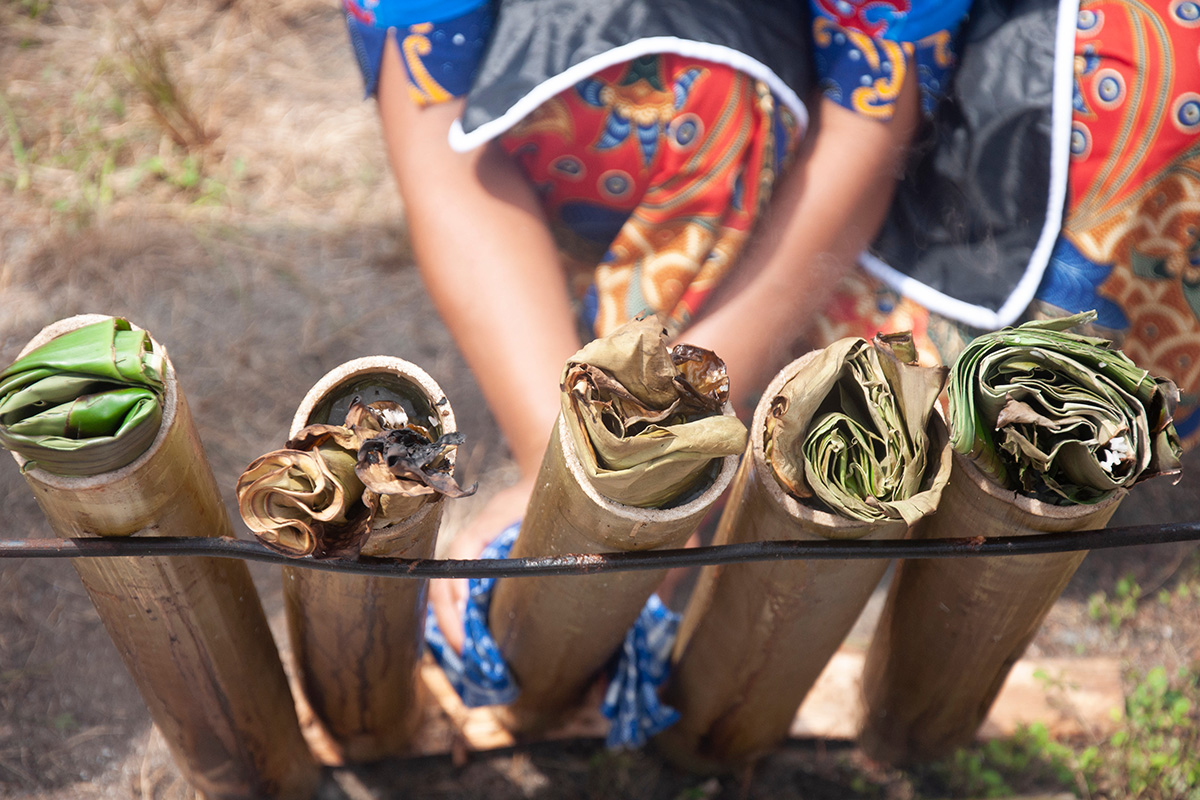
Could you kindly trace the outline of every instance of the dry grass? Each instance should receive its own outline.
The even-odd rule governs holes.
[[[168,346],[227,504],[236,476],[253,457],[281,443],[295,405],[321,374],[349,358],[379,353],[397,354],[424,367],[446,389],[469,443],[458,459],[467,482],[482,478],[479,496],[452,506],[443,529],[449,532],[513,475],[482,399],[420,288],[404,232],[401,207],[388,173],[373,104],[361,102],[361,86],[334,0],[0,0],[0,364],[7,364],[40,327],[74,313],[99,312],[126,315]],[[38,800],[179,799],[189,797],[73,571],[66,563],[0,561],[0,796]],[[387,785],[436,787],[441,796],[660,796],[659,787],[675,786],[680,796],[735,797],[744,787],[674,778],[650,755],[619,757],[560,749],[550,753],[475,760],[463,770],[444,764],[413,764],[372,775],[358,796],[394,796]],[[1128,559],[1091,558],[1035,645],[1045,653],[1116,652],[1141,669],[1148,658],[1174,664],[1200,659],[1200,619],[1185,601],[1141,610],[1138,623],[1114,635],[1087,618],[1086,597],[1128,569]],[[760,771],[753,796],[846,796],[840,756],[783,751]],[[45,536],[44,520],[14,466],[0,457],[1,536]],[[1197,495],[1195,456],[1184,484],[1147,486],[1140,506],[1126,505],[1124,523],[1178,519]],[[1179,564],[1177,550],[1143,555],[1146,586],[1158,586]],[[253,571],[269,611],[280,608],[277,572]],[[883,776],[868,796],[891,796]],[[560,786],[577,788],[575,795],[542,788]]]
[[[5,82],[0,88],[0,127],[7,141],[0,153],[0,181],[18,191],[0,207],[11,223],[50,227],[66,217],[83,226],[131,216],[272,220],[328,229],[358,220],[369,224],[399,219],[399,205],[386,173],[373,106],[364,102],[335,4],[311,0],[173,3],[157,2],[55,2],[34,19],[25,12],[25,3],[9,0],[0,7],[0,48],[5,66]]]

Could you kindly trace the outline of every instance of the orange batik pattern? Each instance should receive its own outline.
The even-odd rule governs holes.
[[[1182,392],[1176,427],[1189,445],[1200,439],[1200,2],[1177,0],[1156,7],[1130,2],[1085,0],[1081,5],[1076,37],[1075,86],[1068,207],[1060,243],[1039,297],[1039,314],[1098,308],[1101,332],[1114,338],[1134,362],[1154,375],[1171,378]]]
[[[501,146],[516,158],[541,195],[548,218],[573,269],[573,287],[584,325],[592,335],[603,335],[643,312],[658,313],[673,331],[687,326],[712,290],[729,273],[798,138],[798,122],[765,85],[728,66],[670,54],[638,58],[601,71],[547,101],[501,138]]]

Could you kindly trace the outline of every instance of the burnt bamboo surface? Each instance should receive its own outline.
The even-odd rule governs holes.
[[[704,567],[685,611],[674,648],[672,672],[662,692],[664,702],[680,712],[680,720],[654,738],[657,749],[679,767],[705,773],[728,771],[758,757],[786,738],[797,709],[854,624],[891,561],[860,559],[741,563]],[[807,355],[780,373],[764,393],[750,428],[750,439],[714,540],[716,546],[764,541],[888,540],[904,538],[909,527],[903,521],[870,523],[846,519],[800,502],[785,491],[774,478],[764,450],[764,434],[771,400],[811,357]],[[923,490],[948,472],[951,461],[944,424],[936,414],[930,421],[930,462]]]
[[[1087,552],[1082,552],[930,561],[900,561],[863,668],[863,691],[866,711],[860,743],[870,757],[897,765],[937,759],[972,741],[1010,670],[1026,648]],[[953,469],[937,512],[914,527],[914,538],[1014,536],[1103,528],[1127,492],[1121,490],[1095,505],[1056,506],[1001,488],[961,455],[955,453]]]
[[[521,734],[538,734],[562,719],[578,702],[621,643],[646,602],[665,576],[665,569],[595,575],[500,579],[494,588],[489,618],[490,628],[521,690],[517,699],[505,709],[504,723]],[[561,414],[544,457],[519,535],[509,556],[516,558],[572,553],[584,554],[669,548],[683,545],[730,482],[736,469],[736,456],[717,460],[718,471],[699,495],[676,507],[647,510],[616,503],[599,494],[587,478]]]
[[[285,605],[294,661],[303,691],[317,718],[338,746],[346,762],[369,762],[405,754],[421,721],[421,685],[417,671],[423,643],[428,584],[426,580],[394,581],[382,576],[338,574],[285,565],[282,571]],[[454,414],[440,387],[423,370],[402,359],[380,356],[353,360],[331,371],[313,387],[297,409],[289,436],[294,436],[311,421],[314,409],[344,386],[364,378],[388,376],[411,386],[437,411],[441,434],[456,432]],[[445,499],[433,494],[408,519],[373,531],[362,551],[363,555],[392,558],[432,558]]]
[[[293,700],[267,621],[245,562],[219,558],[132,557],[108,559],[72,559],[77,572],[184,777],[204,796],[217,800],[312,797],[319,779],[319,772],[300,731]],[[90,477],[60,477],[34,467],[23,474],[58,537],[228,537],[234,533],[172,366],[167,358],[161,429],[146,453],[119,470]],[[92,315],[68,319],[47,328],[27,346],[26,352],[56,336],[102,318]]]

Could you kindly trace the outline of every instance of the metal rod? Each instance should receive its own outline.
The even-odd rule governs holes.
[[[787,560],[993,557],[1053,553],[1200,540],[1200,522],[1131,526],[1085,531],[1006,537],[887,541],[777,541],[654,551],[493,560],[361,558],[357,560],[297,558],[281,555],[255,542],[229,538],[156,537],[111,539],[46,539],[0,540],[0,558],[100,558],[157,556],[201,556],[234,558],[320,570],[406,578],[489,578],[580,574],[636,570],[649,570],[771,560]]]

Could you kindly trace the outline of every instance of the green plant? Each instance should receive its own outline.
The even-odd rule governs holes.
[[[1200,694],[1196,675],[1182,668],[1172,682],[1163,667],[1154,667],[1138,680],[1126,699],[1125,725],[1108,740],[1112,751],[1108,763],[1103,765],[1109,776],[1126,787],[1131,797],[1200,799],[1200,717],[1198,713]]]
[[[0,91],[0,114],[3,118],[4,131],[9,141],[10,147],[17,170],[17,175],[15,181],[15,190],[20,191],[30,188],[32,177],[32,163],[24,143],[17,116],[4,93]]]
[[[79,728],[79,723],[70,712],[64,712],[53,717],[51,722],[56,731],[62,734],[71,733]]]
[[[1172,681],[1163,667],[1154,667],[1143,675],[1132,675],[1123,715],[1116,715],[1120,726],[1109,738],[1080,746],[1054,740],[1044,725],[1036,724],[1020,728],[1010,740],[996,740],[958,751],[954,756],[915,775],[922,796],[997,797],[1024,791],[1072,791],[1079,796],[1119,800],[1200,800],[1200,681],[1195,673],[1182,668]]]
[[[1142,590],[1133,575],[1127,575],[1118,580],[1111,598],[1104,591],[1096,592],[1089,597],[1088,612],[1092,619],[1106,622],[1112,632],[1117,632],[1123,624],[1133,619],[1136,615],[1138,602],[1142,595]]]
[[[683,790],[676,795],[675,800],[710,800],[718,795],[720,791],[720,783],[716,778],[711,778],[695,786]]]
[[[1012,738],[991,740],[968,748],[961,749],[948,759],[916,774],[923,795],[965,797],[1004,797],[1026,791],[1070,791],[1086,784],[1086,776],[1082,771],[1080,757],[1069,746],[1054,741],[1041,723],[1020,727]]]
[[[187,96],[170,66],[166,48],[160,40],[133,27],[122,40],[117,64],[128,83],[142,98],[159,124],[178,146],[190,151],[208,144],[212,138],[187,100]]]
[[[198,205],[218,205],[225,201],[227,192],[225,184],[219,180],[206,174],[204,160],[198,156],[189,155],[179,160],[168,162],[156,155],[147,159],[139,165],[137,172],[140,180],[146,176],[152,176],[194,197],[193,202]],[[239,177],[239,163],[234,163],[234,178]]]
[[[19,0],[18,5],[22,13],[31,19],[37,19],[50,9],[53,0]]]

